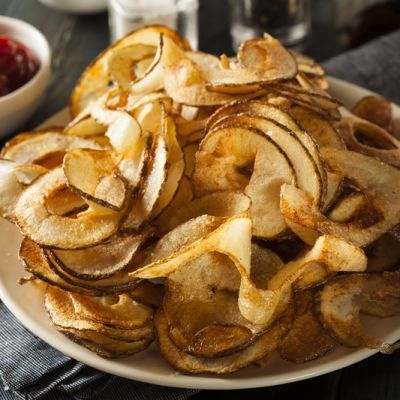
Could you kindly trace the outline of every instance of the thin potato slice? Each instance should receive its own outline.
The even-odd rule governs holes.
[[[359,192],[354,192],[349,195],[341,199],[336,203],[334,207],[329,213],[329,218],[337,222],[348,222],[350,219],[354,219],[355,214],[356,214],[364,207],[366,202],[368,201],[363,193]]]
[[[71,328],[67,329],[58,327],[59,331],[65,334],[68,338],[94,352],[100,356],[106,358],[117,358],[130,356],[144,350],[148,347],[153,340],[153,337],[146,338],[131,342],[116,340],[97,332],[75,330]]]
[[[258,328],[253,326],[240,314],[237,300],[240,283],[240,274],[236,271],[234,266],[227,256],[210,253],[202,256],[170,275],[167,281],[167,291],[164,300],[163,308],[170,325],[169,336],[177,347],[190,354],[203,357],[218,357],[239,351],[257,338],[250,331]],[[283,264],[277,255],[269,250],[253,244],[252,247],[251,276],[258,288],[266,288],[270,279]]]
[[[322,215],[311,198],[302,191],[292,186],[283,186],[281,192],[281,211],[287,219],[308,228],[316,231],[340,236],[357,246],[365,246],[377,239],[384,233],[398,224],[400,220],[400,205],[398,201],[400,190],[400,172],[395,168],[369,157],[353,152],[334,149],[323,150],[324,157],[331,168],[355,182],[362,191],[373,199],[375,205],[379,208],[381,217],[378,222],[366,228],[361,227],[357,224],[345,223],[337,223]]]
[[[384,233],[378,240],[373,243],[366,249],[366,253],[368,258],[367,272],[380,272],[387,271],[399,264],[400,260],[400,247],[397,239],[393,235],[389,233]]]
[[[152,221],[152,225],[156,226],[160,232],[167,232],[166,228],[169,224],[172,217],[173,218],[178,211],[192,200],[194,196],[191,183],[188,178],[184,176],[181,181],[178,189],[173,199],[170,203],[168,207],[164,210],[158,218]]]
[[[195,166],[195,155],[199,148],[199,144],[197,143],[192,143],[194,144],[189,144],[184,147],[183,149],[185,161],[185,169],[184,173],[186,177],[191,178],[192,178],[194,172]]]
[[[76,287],[76,286],[64,280],[50,268],[50,266],[47,260],[39,246],[28,238],[24,238],[19,249],[19,258],[22,262],[26,270],[34,276],[44,282],[70,292],[78,291],[83,294],[91,296],[100,295],[103,294],[96,290],[85,288]]]
[[[153,314],[153,309],[137,302],[130,296],[126,293],[117,295],[113,295],[98,297],[91,297],[85,296],[75,293],[71,293],[70,296],[74,309],[78,317],[83,319],[100,323],[113,327],[121,329],[133,329],[146,326],[151,322]]]
[[[184,155],[177,140],[176,127],[172,117],[167,115],[165,109],[163,109],[163,124],[162,128],[166,139],[166,144],[168,151],[168,159],[167,157],[168,168],[167,177],[156,205],[152,212],[152,218],[158,216],[170,203],[174,197],[176,192],[177,191],[185,169],[185,164]]]
[[[297,66],[296,62],[290,53],[282,46],[280,42],[269,35],[266,35],[262,38],[257,38],[245,41],[240,47],[238,54],[238,63],[236,68],[224,69],[212,69],[206,78],[209,82],[209,86],[221,86],[225,85],[230,86],[257,84],[263,84],[275,81],[289,79],[295,76],[297,72]]]
[[[53,191],[45,200],[45,205],[50,214],[64,216],[72,216],[77,214],[87,209],[88,205],[86,201],[78,194],[67,187],[62,187],[57,190]]]
[[[186,105],[193,106],[211,106],[225,104],[240,96],[237,96],[208,91],[206,85],[207,84],[204,68],[195,62],[181,49],[173,42],[164,37],[163,52],[161,58],[161,63],[164,70],[164,77],[163,84],[166,92],[175,102]],[[244,96],[250,98],[259,96],[265,93],[264,89]]]
[[[53,256],[59,266],[63,268],[68,273],[82,279],[93,280],[103,279],[112,275],[122,270],[127,267],[143,243],[152,233],[152,229],[148,229],[137,235],[128,235],[118,234],[114,236],[106,242],[86,249],[76,250],[50,250],[51,255]]]
[[[309,132],[315,139],[319,146],[324,147],[330,147],[344,149],[345,147],[343,139],[337,130],[333,126],[329,120],[320,115],[305,108],[296,106],[290,108],[290,113],[294,116],[301,126]]]
[[[340,276],[325,285],[320,294],[320,305],[319,309],[322,321],[326,328],[330,330],[341,344],[348,347],[365,347],[379,350],[383,353],[390,353],[398,347],[398,344],[391,345],[383,342],[379,339],[371,336],[367,333],[359,318],[359,313],[364,313],[375,316],[382,317],[386,317],[394,315],[400,312],[400,299],[399,282],[395,280],[384,279],[381,275],[375,274],[353,274],[345,276]]]
[[[203,357],[217,357],[238,351],[257,338],[251,333],[258,328],[253,326],[242,316],[238,307],[238,292],[240,284],[240,274],[236,271],[234,266],[227,256],[215,253],[208,253],[194,260],[168,277],[166,294],[164,300],[163,308],[170,325],[169,335],[176,346],[190,354]],[[272,251],[252,244],[251,276],[258,287],[266,287],[269,280],[276,272],[283,263]]]
[[[232,352],[238,351],[249,343],[254,337],[248,327],[249,323],[241,314],[238,307],[237,297],[240,284],[240,276],[233,264],[227,256],[215,253],[205,254],[190,262],[183,268],[179,269],[169,276],[166,285],[166,293],[163,304],[163,310],[168,320],[170,327],[169,335],[177,347],[193,355],[205,357],[213,357],[225,355]]]
[[[268,331],[243,350],[230,355],[213,358],[202,358],[193,356],[183,352],[176,347],[169,337],[169,325],[164,313],[160,311],[156,314],[155,321],[155,325],[157,334],[158,344],[162,355],[174,368],[185,373],[196,374],[203,373],[226,374],[241,369],[265,356],[275,350],[280,339],[287,331],[290,325],[291,317],[286,315],[275,323]]]
[[[18,136],[10,141],[3,149],[1,155],[4,158],[25,164],[38,164],[46,167],[45,162],[45,157],[53,156],[57,155],[58,163],[54,163],[49,167],[53,168],[58,165],[62,164],[62,160],[65,153],[71,150],[79,148],[85,148],[101,150],[103,147],[91,139],[65,135],[58,132],[39,132],[35,133],[23,134],[22,140],[16,140]]]
[[[88,105],[91,100],[100,96],[108,90],[109,79],[107,66],[108,60],[112,54],[113,50],[136,44],[148,45],[153,46],[157,46],[161,34],[168,36],[172,41],[185,50],[189,48],[188,43],[179,37],[177,33],[171,29],[165,26],[153,25],[141,28],[127,35],[111,46],[106,49],[96,57],[94,61],[88,66],[81,76],[71,95],[70,104],[70,111],[73,118]]]
[[[39,244],[46,246],[65,249],[76,249],[95,245],[107,239],[118,229],[123,212],[117,212],[109,210],[102,212],[90,208],[73,218],[50,214],[45,205],[45,199],[55,189],[66,185],[66,180],[62,168],[58,168],[43,175],[32,183],[21,195],[15,207],[15,216],[17,224],[23,233]]]
[[[393,117],[392,112],[392,106],[390,102],[384,98],[380,96],[376,96],[370,95],[371,96],[366,96],[359,100],[352,110],[352,113],[360,118],[367,120],[379,126],[389,132],[393,133],[394,125]]]
[[[321,357],[334,348],[336,342],[328,333],[324,328],[319,320],[314,307],[314,295],[313,291],[303,291],[295,295],[295,303],[296,315],[292,326],[289,332],[282,340],[279,344],[278,349],[279,355],[284,359],[293,362],[302,363],[316,359]]]
[[[58,265],[55,260],[51,258],[51,254],[46,250],[41,249],[38,245],[26,237],[22,243],[20,249],[19,256],[24,265],[26,270],[43,281],[68,291],[90,296],[98,296],[121,293],[130,292],[140,285],[140,280],[133,280],[128,276],[128,272],[134,270],[139,263],[136,259],[127,270],[116,274],[110,277],[95,281],[82,280],[72,275],[65,273]]]
[[[307,191],[318,202],[322,202],[324,194],[324,185],[316,165],[310,154],[295,134],[291,131],[273,120],[270,120],[263,117],[255,117],[248,114],[238,114],[233,116],[229,116],[222,120],[214,127],[213,132],[224,126],[234,127],[253,128],[260,130],[267,137],[276,144],[282,153],[284,153],[293,167],[296,177],[297,185]],[[201,151],[205,146],[207,139],[203,141],[200,147]],[[207,135],[212,137],[212,133]]]
[[[47,169],[36,165],[25,165],[12,161],[0,159],[0,189],[1,193],[0,200],[0,213],[3,218],[6,218],[12,221],[15,216],[15,207],[18,200],[25,189],[29,185],[40,176],[47,172]]]
[[[158,48],[155,46],[140,44],[134,44],[132,45],[114,49],[108,59],[108,71],[112,81],[119,87],[127,91],[130,89],[131,83],[141,78],[141,75],[137,76],[135,69],[136,65],[141,61],[148,58],[153,59]],[[142,75],[146,75],[146,69]]]
[[[72,121],[64,128],[63,133],[69,135],[73,136],[88,137],[94,137],[103,135],[106,131],[106,128],[95,121],[90,115],[86,115],[79,119],[77,118]]]
[[[122,176],[131,190],[136,190],[141,181],[149,155],[149,149],[151,141],[151,136],[147,134],[143,134],[140,125],[133,117],[126,113],[122,113],[108,128],[106,135],[109,139],[114,151],[114,159]]]
[[[136,230],[140,228],[145,221],[149,219],[161,195],[165,183],[167,179],[168,157],[169,150],[167,147],[165,132],[162,132],[154,138],[147,167],[147,174],[144,182],[136,199],[135,199],[126,219],[122,226],[122,230]]]
[[[173,229],[179,225],[188,221],[193,218],[195,218],[205,214],[218,217],[226,217],[236,215],[248,211],[251,205],[250,198],[241,192],[237,191],[221,191],[205,195],[199,198],[192,200],[175,211],[165,223],[162,227],[162,232],[167,232]]]
[[[247,101],[239,100],[226,105],[218,109],[209,119],[206,127],[207,131],[211,130],[218,124],[232,124],[231,118],[238,117],[242,114],[247,114],[253,117],[259,117],[265,119],[271,120],[291,131],[300,141],[306,151],[312,159],[319,173],[322,183],[325,184],[326,178],[326,174],[317,145],[308,132],[301,128],[292,116],[281,108],[267,102],[254,100]],[[276,141],[279,145],[279,136]],[[284,149],[286,146],[280,146]]]
[[[336,201],[340,194],[342,190],[343,184],[343,176],[339,173],[327,171],[327,187],[325,200],[324,204],[322,208],[324,211],[330,208],[335,201]]]
[[[198,195],[223,190],[242,190],[249,196],[252,201],[250,212],[254,222],[253,229],[254,235],[269,239],[279,236],[286,230],[286,225],[279,209],[279,196],[281,184],[295,181],[294,171],[290,162],[283,151],[270,137],[259,130],[252,128],[243,128],[239,126],[233,127],[218,127],[211,131],[202,142],[196,156],[194,179],[195,190]],[[271,122],[271,129],[276,128]]]
[[[295,51],[291,50],[289,50],[290,52],[295,58],[298,65],[299,72],[320,77],[324,77],[325,75],[325,71],[322,66],[318,64],[315,60],[310,57]]]
[[[347,117],[340,123],[341,132],[348,148],[361,153],[372,156],[398,168],[400,167],[400,141],[394,137],[384,129],[368,121],[357,118]]]
[[[153,330],[151,325],[133,329],[121,329],[105,325],[101,323],[95,322],[87,319],[83,319],[77,315],[73,306],[70,293],[54,286],[49,285],[46,290],[45,297],[45,307],[50,319],[56,328],[71,329],[82,331],[92,331],[97,332],[110,338],[116,340],[131,342],[144,339],[152,336]]]
[[[85,149],[76,149],[67,153],[63,162],[63,170],[69,187],[74,190],[83,197],[100,205],[114,210],[119,211],[123,208],[127,195],[124,183],[120,177],[115,174],[116,167],[112,158],[110,152]]]

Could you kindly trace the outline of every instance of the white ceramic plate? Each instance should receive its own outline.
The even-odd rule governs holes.
[[[114,361],[101,358],[82,347],[70,341],[51,327],[43,306],[43,292],[31,285],[18,286],[17,280],[25,273],[17,256],[17,252],[21,236],[15,227],[6,221],[0,220],[0,247],[1,251],[0,272],[0,296],[4,303],[26,328],[52,346],[67,355],[95,368],[130,379],[161,385],[185,388],[212,389],[239,389],[277,385],[310,378],[348,366],[375,354],[370,350],[351,350],[341,347],[318,360],[304,364],[292,364],[278,359],[265,368],[249,367],[230,375],[220,377],[208,375],[196,376],[186,376],[176,372],[163,360],[154,345],[144,352],[128,358]],[[369,331],[390,342],[400,339],[400,315],[392,318],[382,319],[365,318]],[[331,79],[331,92],[350,108],[358,99],[370,93],[364,89],[340,80]],[[46,122],[51,125],[66,123],[68,115],[65,109]],[[400,108],[395,106],[395,117],[400,120]]]

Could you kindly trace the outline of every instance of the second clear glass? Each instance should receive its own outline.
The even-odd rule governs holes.
[[[258,36],[262,36],[264,32],[268,33],[280,40],[286,45],[293,45],[298,43],[306,37],[310,30],[311,10],[310,0],[230,0],[231,20],[231,32],[235,50],[245,40]]]

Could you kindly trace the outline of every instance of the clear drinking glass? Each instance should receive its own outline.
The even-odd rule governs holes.
[[[128,33],[144,25],[159,24],[166,25],[178,31],[182,37],[187,38],[193,48],[197,50],[198,44],[198,25],[197,18],[198,0],[109,0],[109,22],[112,42],[116,40]]]
[[[311,8],[310,0],[230,0],[231,18],[231,31],[234,48],[237,49],[241,42],[256,36],[262,36],[264,32],[268,33],[280,40],[286,45],[291,45],[296,44],[306,37],[310,30]]]

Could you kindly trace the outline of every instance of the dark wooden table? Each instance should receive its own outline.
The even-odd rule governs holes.
[[[106,13],[80,17],[58,13],[43,6],[35,0],[0,0],[0,14],[22,19],[39,28],[49,40],[53,54],[53,71],[52,80],[41,106],[27,126],[32,127],[65,106],[68,102],[70,92],[81,72],[94,56],[107,46],[109,39]],[[400,400],[400,351],[390,356],[377,355],[355,365],[320,377],[292,384],[262,389],[217,392],[204,391],[192,397],[196,399],[210,398],[231,399],[273,399],[342,400]],[[227,2],[223,0],[202,0],[199,14],[200,30],[200,49],[214,53],[231,52],[231,42],[227,12]],[[322,0],[314,1],[313,35],[305,44],[305,51],[319,60],[325,59],[340,52],[344,47],[333,25],[333,20],[321,6]]]

